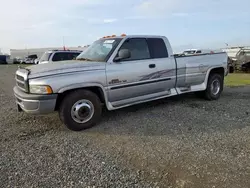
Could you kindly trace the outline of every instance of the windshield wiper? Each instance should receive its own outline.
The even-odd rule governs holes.
[[[93,60],[86,58],[79,58],[75,60],[88,61],[93,61]]]

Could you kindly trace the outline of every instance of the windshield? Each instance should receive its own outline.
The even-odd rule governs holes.
[[[42,56],[39,61],[41,62],[45,61],[49,61],[49,59],[52,53],[45,52]]]
[[[80,54],[76,59],[78,60],[95,61],[99,61],[104,62],[112,51],[118,45],[122,39],[120,38],[110,38],[108,39],[101,39],[96,41]]]

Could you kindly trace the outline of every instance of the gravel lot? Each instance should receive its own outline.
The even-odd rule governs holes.
[[[205,187],[213,188],[217,187],[238,188],[245,188],[250,187],[250,87],[226,88],[220,100],[210,102],[199,99],[192,95],[181,96],[152,102],[111,112],[105,112],[102,121],[98,126],[83,132],[72,132],[65,128],[59,120],[57,113],[46,116],[33,116],[22,113],[17,113],[12,90],[14,83],[14,73],[17,67],[13,65],[0,65],[0,72],[0,160],[0,181],[1,187],[113,187],[161,187],[182,188],[186,187],[199,188]]]

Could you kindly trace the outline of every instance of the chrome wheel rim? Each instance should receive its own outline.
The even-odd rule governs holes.
[[[211,92],[213,95],[217,95],[219,93],[220,89],[220,84],[219,80],[214,80],[211,84]]]
[[[92,102],[88,100],[84,99],[78,101],[72,106],[71,111],[71,116],[74,121],[78,123],[85,123],[87,122],[93,117],[94,113],[94,106]]]

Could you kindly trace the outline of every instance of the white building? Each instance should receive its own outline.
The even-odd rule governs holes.
[[[43,53],[49,50],[63,50],[63,47],[49,47],[47,48],[39,48],[23,49],[10,49],[10,51],[11,59],[15,58],[19,57],[17,58],[22,58],[22,59],[29,55],[33,55],[35,54],[39,57],[40,57],[44,54]],[[83,50],[87,47],[85,46],[81,46],[77,47],[66,47],[67,50]]]

